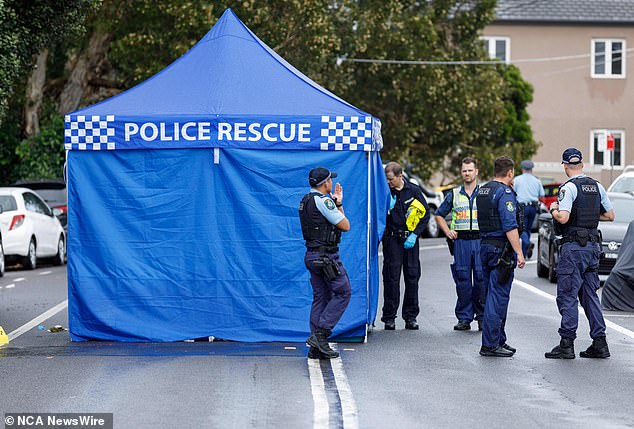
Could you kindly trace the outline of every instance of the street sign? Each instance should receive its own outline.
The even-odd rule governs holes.
[[[606,150],[608,151],[612,151],[614,150],[615,142],[614,136],[612,134],[608,134],[606,140]]]
[[[607,131],[605,130],[598,130],[596,134],[597,136],[597,151],[600,152],[605,152],[607,147]]]

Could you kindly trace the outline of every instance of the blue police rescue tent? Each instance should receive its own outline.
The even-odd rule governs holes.
[[[93,339],[121,341],[174,341],[210,336],[239,341],[304,341],[308,335],[312,291],[303,261],[304,247],[298,216],[299,201],[308,190],[307,176],[310,169],[321,164],[337,172],[344,189],[344,206],[353,228],[342,238],[341,253],[350,278],[353,293],[349,307],[333,333],[336,338],[363,339],[376,314],[378,283],[378,243],[384,227],[388,191],[378,152],[382,146],[379,121],[312,82],[263,43],[228,9],[208,34],[186,54],[154,77],[111,99],[65,116],[69,204],[68,265],[70,334],[74,342]]]

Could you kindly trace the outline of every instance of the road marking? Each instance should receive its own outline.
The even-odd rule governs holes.
[[[341,357],[329,360],[307,359],[314,406],[313,429],[335,428],[358,429],[358,410],[344,370],[342,361]]]
[[[9,342],[17,338],[34,327],[38,326],[41,322],[45,321],[56,314],[68,307],[68,300],[65,300],[25,324],[8,334]]]
[[[556,296],[547,293],[525,282],[518,280],[514,280],[514,284],[516,284],[521,287],[529,291],[546,298],[552,301],[556,301]],[[606,326],[611,328],[616,331],[633,339],[634,339],[634,332],[613,322],[609,320],[604,318],[605,320]],[[584,309],[580,306],[578,306],[580,314],[585,314]]]
[[[25,278],[17,278],[13,281],[18,282],[24,281],[27,279]]]
[[[10,289],[15,287],[15,284],[11,283],[13,284],[6,285],[5,287],[6,289]]]
[[[536,259],[535,261],[526,261],[525,263],[526,265],[535,264],[537,263]]]
[[[421,245],[420,250],[428,250],[443,249],[447,249],[447,245],[446,244],[444,245],[426,246],[422,246]]]
[[[50,274],[53,272],[51,271],[44,271],[38,274],[41,275],[39,276]]]

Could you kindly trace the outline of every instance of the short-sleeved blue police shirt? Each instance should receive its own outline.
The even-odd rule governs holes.
[[[320,193],[320,194],[314,196],[314,200],[317,208],[320,212],[331,224],[335,225],[340,222],[345,218],[345,215],[338,210],[335,203],[331,198]],[[311,188],[311,192],[319,192],[316,190]]]
[[[584,173],[571,177],[560,189],[558,196],[559,211],[563,211],[572,212],[572,206],[577,196],[577,187],[572,181],[572,179],[584,177],[586,176]],[[608,212],[613,209],[612,204],[607,195],[605,188],[598,181],[597,183],[601,199],[602,213]]]

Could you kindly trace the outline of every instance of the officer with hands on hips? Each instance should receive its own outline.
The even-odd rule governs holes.
[[[514,173],[514,161],[508,157],[504,156],[495,160],[494,165],[495,179],[479,187],[477,198],[478,220],[482,243],[480,253],[483,270],[485,288],[487,289],[483,322],[482,345],[479,355],[491,357],[512,357],[517,350],[506,343],[505,325],[515,264],[522,269],[525,264],[520,242],[518,216],[523,216],[523,211],[518,210],[516,197],[512,188]]]
[[[599,221],[614,221],[615,214],[611,203],[604,188],[600,183],[584,174],[581,152],[575,148],[567,148],[562,155],[564,170],[569,180],[559,187],[558,201],[551,204],[550,211],[562,234],[559,260],[557,267],[557,306],[561,315],[560,336],[560,344],[545,354],[545,358],[558,359],[575,359],[574,342],[578,325],[578,306],[579,300],[589,321],[592,343],[587,349],[579,354],[584,358],[608,358],[610,354],[606,338],[606,327],[600,303],[596,293],[600,286],[598,274],[599,259],[601,251],[601,238],[598,229]]]
[[[313,299],[310,315],[310,328],[311,336],[306,340],[310,348],[307,357],[315,359],[329,359],[338,357],[339,353],[331,348],[328,342],[328,338],[347,307],[351,297],[351,288],[348,276],[340,260],[338,245],[341,239],[341,233],[350,230],[350,224],[344,213],[343,204],[343,187],[337,182],[333,193],[332,179],[338,175],[323,167],[316,167],[309,172],[310,192],[303,197],[299,206],[299,214],[303,237],[306,242],[305,264],[310,274],[310,280],[313,291]]]
[[[411,330],[420,329],[416,320],[419,313],[418,294],[418,283],[421,273],[419,254],[418,238],[424,230],[429,220],[429,208],[420,188],[404,179],[402,168],[397,162],[389,162],[385,168],[386,178],[391,191],[390,209],[387,216],[385,232],[382,239],[384,260],[383,269],[384,295],[384,302],[381,319],[384,323],[384,330],[395,330],[395,320],[400,300],[400,281],[401,269],[404,273],[405,291],[403,301],[402,316],[405,321],[405,328]]]
[[[449,240],[453,240],[453,250],[454,262],[451,266],[451,271],[456,285],[457,299],[455,310],[458,323],[454,326],[454,330],[463,331],[470,330],[472,320],[477,320],[480,331],[484,309],[483,276],[480,258],[480,237],[478,224],[476,199],[479,188],[477,182],[478,171],[475,159],[466,156],[461,163],[461,173],[463,180],[463,185],[455,187],[447,196],[435,213],[436,221]],[[452,212],[451,227],[448,226],[444,216]]]

